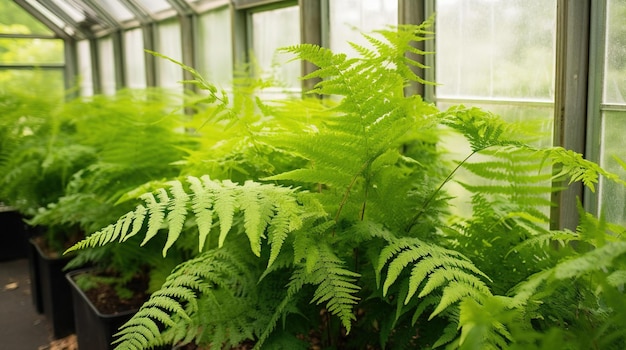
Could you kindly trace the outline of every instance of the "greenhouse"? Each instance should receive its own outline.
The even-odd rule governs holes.
[[[0,349],[90,350],[95,349],[611,349],[626,350],[626,20],[626,0],[0,0],[0,337]]]

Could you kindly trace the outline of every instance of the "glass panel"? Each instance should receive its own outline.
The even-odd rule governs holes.
[[[134,18],[134,15],[118,0],[95,0],[102,8],[110,14],[116,19],[120,21],[124,21],[129,20]]]
[[[54,33],[42,23],[37,20],[12,1],[1,0],[0,3],[0,33],[23,34],[32,34],[51,35]]]
[[[552,101],[554,97],[555,71],[555,56],[556,0],[447,0],[437,1],[436,42],[436,82],[442,85],[437,87],[437,97],[480,97],[513,98]]]
[[[275,53],[278,48],[299,44],[300,42],[300,32],[299,9],[297,6],[294,6],[267,11],[252,13],[253,37],[253,45],[252,52],[257,61],[259,67],[266,78],[272,77],[276,79],[278,83],[287,90],[296,91],[300,91],[301,85],[299,78],[301,76],[300,63],[296,61],[286,63],[291,57],[287,55]]]
[[[78,22],[84,21],[86,17],[83,13],[72,6],[72,4],[66,1],[56,0],[51,0],[69,16],[74,20]]]
[[[0,70],[0,92],[4,93],[19,90],[28,91],[34,94],[44,94],[48,97],[57,98],[60,100],[64,97],[65,88],[64,77],[64,73],[62,69],[56,70]]]
[[[621,104],[626,103],[626,4],[626,0],[608,0],[607,18],[608,22],[607,26],[606,43],[606,61],[604,79],[604,103]]]
[[[224,28],[230,28],[231,24],[230,9],[227,7],[220,10],[210,12],[199,17],[198,50],[200,56],[197,69],[206,79],[213,83],[226,87],[231,86],[233,69],[232,58],[232,53],[231,30],[225,31]]]
[[[19,38],[0,38],[0,63],[11,64],[61,64],[64,62],[63,41],[58,39],[41,39]]]
[[[157,51],[162,54],[178,61],[182,61],[182,57],[180,25],[177,21],[170,21],[160,23],[157,28],[158,36]],[[165,59],[157,58],[156,64],[157,66],[157,81],[159,86],[176,90],[182,91],[183,87],[180,83],[183,79],[183,71],[181,67]]]
[[[362,37],[361,33],[368,33],[374,30],[382,29],[386,26],[391,25],[396,25],[398,16],[398,1],[378,0],[335,0],[329,1],[330,41],[330,48],[336,52],[343,52],[350,55],[356,55],[356,51],[347,42],[352,42],[364,46],[369,47],[369,43]]]
[[[93,87],[93,78],[91,62],[91,57],[90,42],[87,40],[77,41],[77,59],[79,80],[80,96],[90,96],[94,94]]]
[[[103,94],[111,95],[115,94],[116,90],[114,55],[113,43],[110,37],[99,39],[98,44],[98,49],[100,69],[100,85]]]
[[[139,0],[137,1],[142,4],[145,9],[152,13],[158,12],[163,10],[170,9],[171,5],[165,0]]]
[[[624,140],[624,130],[626,130],[626,112],[605,112],[603,115],[603,124],[602,133],[604,142],[601,143],[601,165],[608,171],[618,174],[621,179],[626,179],[626,169],[620,166],[614,157],[617,157],[623,161],[626,161],[626,143]],[[608,221],[626,224],[626,186],[601,179],[600,198],[600,209]]]
[[[143,33],[141,28],[130,30],[124,33],[125,59],[125,63],[126,83],[128,88],[142,88],[146,87],[146,79],[145,56],[143,40]]]

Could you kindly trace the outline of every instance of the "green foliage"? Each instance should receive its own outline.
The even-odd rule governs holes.
[[[67,251],[137,245],[160,257],[177,254],[176,245],[194,246],[196,251],[177,266],[139,312],[121,329],[116,342],[118,349],[145,349],[160,345],[195,343],[216,348],[229,348],[245,342],[257,348],[306,348],[313,343],[324,348],[437,348],[486,349],[510,348],[547,349],[557,344],[565,348],[623,348],[626,337],[619,325],[624,321],[624,229],[580,211],[581,221],[577,231],[551,231],[548,224],[554,180],[581,181],[592,190],[601,175],[622,184],[621,180],[573,152],[557,148],[538,149],[524,142],[530,133],[521,125],[506,123],[498,116],[479,109],[460,106],[441,112],[417,96],[405,96],[403,87],[412,81],[425,82],[410,69],[420,64],[405,57],[405,52],[428,54],[416,51],[412,44],[429,38],[429,22],[419,26],[402,26],[366,36],[373,49],[355,46],[361,57],[353,59],[313,45],[300,45],[284,49],[320,68],[305,78],[322,78],[310,94],[324,98],[281,101],[259,101],[253,89],[236,92],[232,99],[187,67],[196,80],[190,81],[208,93],[192,105],[198,112],[191,131],[202,147],[187,154],[179,176],[153,181],[122,196],[121,203],[137,206]],[[462,161],[447,162],[439,139],[451,132],[461,135],[470,143],[469,153]],[[452,215],[446,185],[455,180],[471,195],[471,213],[466,217]]]

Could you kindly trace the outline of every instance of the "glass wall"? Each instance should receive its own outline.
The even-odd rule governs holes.
[[[146,87],[146,69],[144,57],[145,54],[143,40],[143,32],[141,28],[138,28],[129,30],[124,33],[124,54],[126,86],[133,89],[144,88]]]
[[[252,35],[252,57],[261,76],[266,79],[273,79],[276,88],[264,90],[265,92],[274,94],[279,98],[283,93],[300,91],[300,62],[288,62],[291,57],[285,54],[277,53],[278,48],[300,44],[300,31],[299,8],[294,6],[276,9],[251,13]]]
[[[329,47],[336,52],[342,52],[351,55],[357,54],[348,42],[351,42],[368,47],[368,44],[361,34],[363,32],[367,33],[375,30],[384,28],[389,25],[396,25],[398,17],[398,1],[374,0],[334,0],[328,2],[329,8]]]
[[[77,58],[79,89],[81,96],[90,96],[94,94],[93,76],[92,69],[92,61],[90,43],[88,40],[82,40],[77,43]]]
[[[0,39],[0,89],[3,93],[10,89],[16,89],[35,92],[42,88],[48,94],[57,94],[62,97],[65,90],[64,74],[64,44],[62,40],[54,37],[54,33],[39,22],[11,1],[0,1],[0,34],[4,34]]]
[[[117,86],[115,70],[116,71],[114,55],[116,54],[114,51],[113,41],[111,37],[107,37],[99,40],[98,43],[99,69],[100,85],[101,93],[111,95],[116,92]]]
[[[230,8],[224,7],[204,14],[199,17],[198,44],[197,70],[209,81],[224,88],[231,86],[232,80],[233,63],[232,52],[232,36],[230,31],[225,31],[224,28],[231,28],[231,23]]]
[[[626,20],[626,0],[608,0],[607,4],[606,17],[606,31],[605,36],[606,40],[604,58],[603,90],[601,108],[602,125],[601,130],[601,165],[608,170],[620,175],[622,179],[626,179],[626,140],[624,136],[626,132]],[[614,221],[626,223],[626,190],[624,186],[603,180],[600,191],[600,209],[609,221]]]
[[[180,62],[182,62],[181,35],[179,22],[170,20],[159,23],[157,27],[157,36],[156,51],[161,54]],[[184,86],[180,83],[183,79],[183,70],[177,65],[165,59],[157,58],[156,64],[157,70],[157,85],[161,87],[178,91],[182,91]]]

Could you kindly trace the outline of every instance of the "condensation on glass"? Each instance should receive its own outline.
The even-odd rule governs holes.
[[[437,97],[518,99],[537,101],[553,101],[555,80],[556,0],[448,0],[437,2],[436,41],[437,64],[436,65]]]

